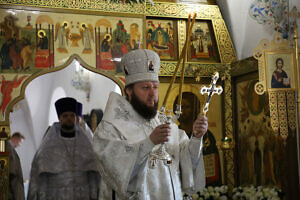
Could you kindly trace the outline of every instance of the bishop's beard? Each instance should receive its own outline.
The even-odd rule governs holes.
[[[132,95],[131,102],[130,102],[137,113],[141,115],[144,118],[148,120],[154,118],[157,112],[158,105],[158,101],[156,101],[153,107],[151,107],[147,106],[144,102],[140,101],[138,97],[135,94],[133,90]]]

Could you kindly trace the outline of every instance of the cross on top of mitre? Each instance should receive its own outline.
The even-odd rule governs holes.
[[[208,96],[202,111],[204,116],[208,110],[210,101],[213,95],[216,94],[220,95],[222,93],[223,89],[221,86],[216,86],[217,81],[219,78],[219,73],[217,72],[215,72],[212,78],[211,84],[208,87],[206,86],[201,87],[200,92],[202,95],[207,94]]]

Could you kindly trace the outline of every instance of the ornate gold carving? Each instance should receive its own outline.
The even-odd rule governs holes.
[[[234,153],[232,149],[228,150],[224,150],[223,153],[225,161],[224,169],[225,179],[226,182],[224,183],[230,188],[228,189],[232,190],[235,184],[234,175]]]
[[[153,5],[148,2],[139,4],[124,4],[108,2],[103,0],[39,0],[0,0],[0,4],[9,5],[38,7],[49,8],[73,9],[86,10],[91,10],[105,12],[116,12],[138,14],[145,14],[149,16],[172,17],[183,18],[187,18],[188,14],[195,12],[197,13],[197,18],[206,19],[222,19],[221,13],[217,5],[211,5],[189,4],[183,4],[164,2],[157,2]]]
[[[231,71],[230,73],[232,77],[243,75],[248,73],[255,72],[257,71],[258,61],[252,57],[250,57],[245,59],[231,63]]]
[[[4,125],[0,125],[0,139],[8,139],[10,136],[10,126],[6,124],[7,125],[2,124]]]
[[[259,77],[259,81],[256,85],[255,92],[260,95],[265,92],[269,92],[269,105],[270,109],[271,127],[277,135],[279,131],[281,137],[285,140],[288,136],[289,130],[295,131],[296,127],[296,106],[295,93],[294,89],[298,89],[297,82],[296,67],[294,66],[295,60],[294,48],[290,42],[286,40],[284,40],[281,33],[275,32],[273,39],[270,43],[267,39],[262,39],[257,47],[253,51],[253,57],[258,60]],[[288,70],[288,76],[290,84],[288,89],[284,87],[280,88],[272,88],[273,78],[273,71],[277,66],[274,64],[276,59],[285,57],[285,62],[289,62],[287,70]]]
[[[275,132],[277,133],[279,128],[278,119],[277,99],[277,95],[276,91],[269,91],[269,102],[270,114],[271,122],[271,126],[274,131],[275,134]]]
[[[223,19],[215,19],[217,20],[212,20],[212,22],[215,34],[216,40],[220,55],[221,62],[224,63],[230,63],[236,61],[236,54],[232,42],[224,21]]]
[[[5,146],[5,142],[7,141],[10,136],[10,129],[9,125],[4,125],[6,126],[2,125],[4,126],[0,126],[0,153],[2,152],[6,152]]]
[[[255,91],[258,95],[263,95],[264,93],[264,85],[259,82],[257,82],[254,87]]]
[[[178,52],[181,52],[184,46],[186,38],[186,22],[183,20],[178,20]]]
[[[232,143],[235,143],[233,135],[232,118],[232,91],[231,87],[230,64],[226,69],[224,74],[222,78],[224,81],[224,89],[225,99],[224,103],[225,103],[224,107],[225,113],[225,137],[230,138],[232,139]],[[230,150],[226,150],[224,154],[225,159],[226,163],[225,169],[226,173],[225,174],[227,183],[230,189],[231,188],[235,185],[234,176],[234,153],[232,149]]]
[[[291,89],[270,89],[268,90],[269,96],[269,101],[271,121],[271,126],[277,135],[279,130],[280,136],[284,139],[286,139],[288,135],[289,130],[293,131],[294,132],[296,128],[296,103],[295,90]]]
[[[295,91],[293,90],[289,90],[287,91],[286,92],[287,105],[288,121],[288,125],[290,130],[294,132],[296,129],[296,102]]]
[[[281,53],[282,54],[290,54],[291,56],[291,64],[292,78],[296,85],[296,77],[294,76],[295,72],[294,65],[295,56],[293,52],[294,50],[292,46],[288,41],[283,39],[281,34],[279,33],[275,33],[273,38],[272,41],[270,41],[266,39],[262,39],[259,44],[253,51],[253,57],[258,60],[259,80],[259,84],[263,85],[264,92],[271,88],[270,84],[269,83],[271,82],[270,77],[268,79],[268,76],[272,76],[269,71],[268,65],[268,56],[278,54],[279,57]],[[259,94],[257,90],[256,92]]]
[[[197,14],[197,19],[222,19],[222,17],[219,9],[218,6],[214,5],[209,5],[189,4],[181,4],[162,2],[157,2],[153,5],[147,2],[146,7],[146,14],[150,16],[171,17],[183,18],[187,18],[189,13],[193,13],[196,12]]]
[[[187,62],[185,68],[185,77],[197,77],[198,75],[198,73],[201,77],[205,77],[210,76],[216,71],[217,71],[222,75],[224,74],[225,70],[229,68],[231,66],[228,64],[215,63],[213,64],[205,64],[195,63]],[[159,72],[159,76],[172,76],[177,63],[178,62],[170,61],[162,61],[161,63],[161,67]],[[177,75],[178,76],[180,76],[181,71],[180,70],[182,69],[179,69]]]
[[[278,112],[279,128],[281,137],[286,138],[288,135],[288,130],[287,115],[286,104],[286,100],[285,91],[281,90],[277,91],[277,98]]]
[[[225,136],[229,138],[233,138],[233,132],[231,124],[232,122],[232,98],[231,93],[232,95],[231,88],[231,83],[230,68],[228,68],[225,72],[225,73],[222,79],[224,79],[224,84],[225,102]]]
[[[48,8],[74,9],[83,10],[89,10],[105,12],[118,12],[125,13],[140,14],[144,14],[145,12],[145,4],[122,4],[122,6],[121,7],[119,3],[115,3],[107,2],[103,0],[69,0],[38,0],[40,1],[32,0],[0,0],[0,4],[10,5],[25,6],[39,7]]]

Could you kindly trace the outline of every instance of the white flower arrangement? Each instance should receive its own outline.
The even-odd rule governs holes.
[[[229,195],[228,188],[228,186],[224,185],[223,186],[219,186],[215,187],[209,186],[203,189],[202,191],[192,195],[184,194],[183,197],[184,200],[230,200],[228,199],[237,200],[279,200],[283,198],[283,193],[280,188],[274,187],[266,187],[260,186],[256,187],[254,186],[240,187],[242,186],[237,187],[232,190],[232,195]]]
[[[260,186],[256,187],[252,185],[253,186],[243,187],[237,187],[233,189],[232,194],[232,199],[235,200],[279,200],[283,197],[283,193],[279,188],[275,187],[266,187]]]
[[[228,186],[224,185],[222,186],[217,186],[215,187],[209,186],[205,188],[200,192],[197,193],[190,196],[185,194],[184,197],[185,200],[227,200],[229,199],[228,194]]]

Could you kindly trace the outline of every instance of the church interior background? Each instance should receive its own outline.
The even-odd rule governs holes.
[[[206,176],[206,188],[191,196],[192,199],[220,199],[223,195],[231,199],[249,199],[255,195],[258,199],[298,199],[300,195],[299,120],[300,84],[298,40],[299,34],[300,2],[296,0],[254,0],[246,1],[182,0],[140,1],[136,0],[108,1],[74,1],[70,0],[44,1],[0,0],[0,64],[1,68],[0,137],[0,200],[8,193],[9,156],[4,146],[11,134],[18,131],[25,135],[25,142],[17,149],[21,162],[25,186],[28,181],[32,159],[41,142],[47,127],[57,120],[53,104],[58,98],[71,96],[84,103],[83,112],[89,121],[92,109],[104,109],[110,90],[123,94],[124,80],[120,66],[120,59],[126,52],[139,48],[151,49],[157,52],[161,59],[159,95],[164,98],[186,40],[188,17],[196,14],[196,19],[189,40],[186,53],[185,62],[182,108],[183,112],[178,121],[179,126],[188,132],[191,128],[191,123],[198,114],[206,101],[206,96],[200,93],[201,86],[210,84],[212,75],[217,71],[221,76],[216,84],[223,87],[223,94],[213,96],[208,113],[209,130],[203,141],[203,148]],[[176,80],[167,102],[167,110],[174,110],[179,88],[179,76],[183,70],[179,70]],[[279,80],[274,77],[278,59],[282,61],[286,75],[278,86]]]

